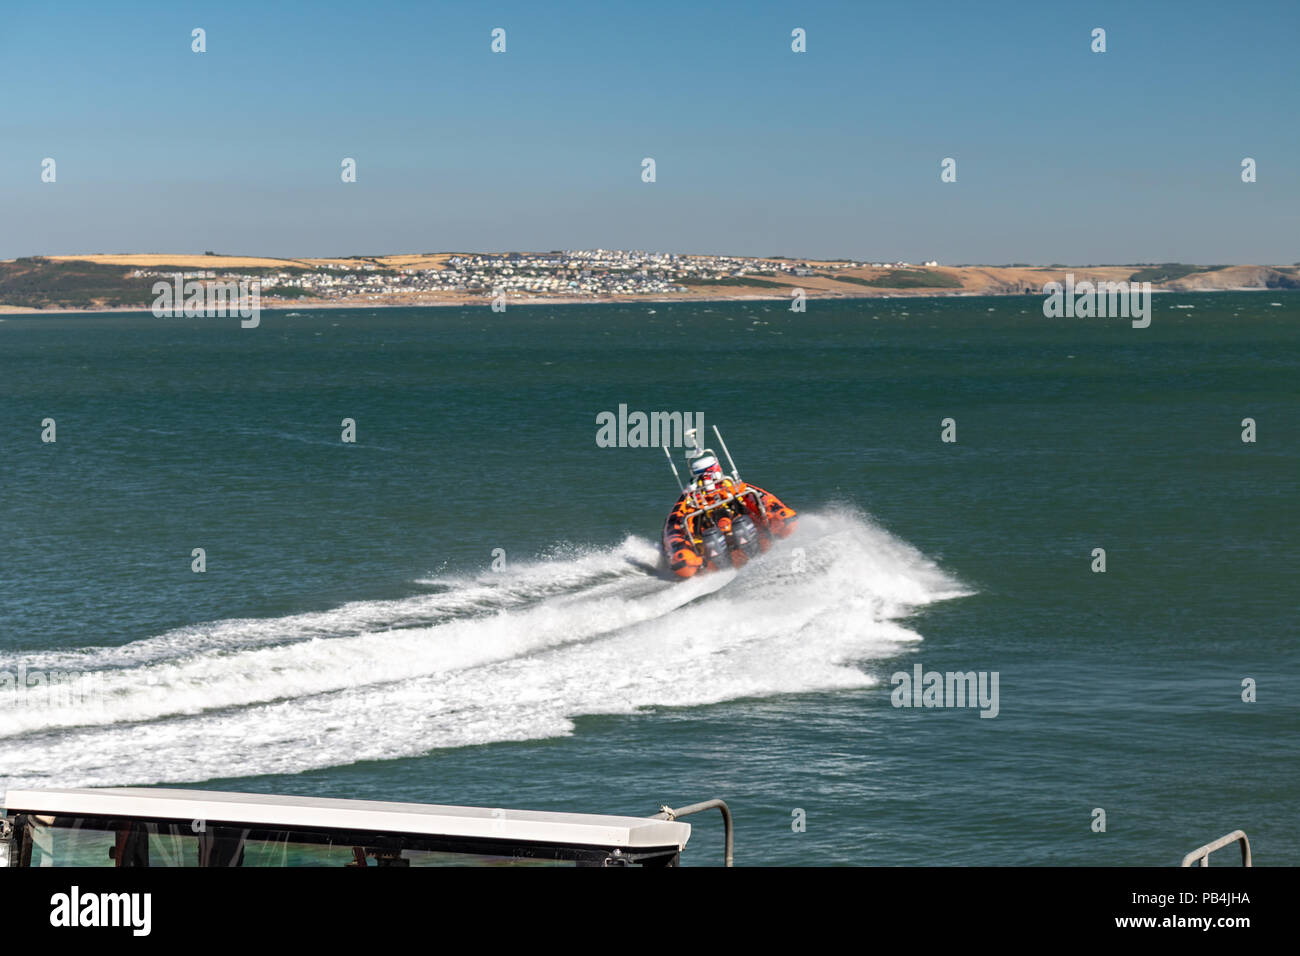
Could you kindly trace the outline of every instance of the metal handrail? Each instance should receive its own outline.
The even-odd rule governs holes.
[[[733,867],[734,831],[732,815],[728,806],[722,799],[713,799],[678,809],[673,809],[665,805],[661,805],[660,813],[654,815],[651,819],[663,819],[671,821],[679,817],[715,808],[720,810],[724,823],[724,837],[725,867]]]
[[[685,521],[700,515],[710,513],[734,501],[738,501],[747,496],[753,496],[760,509],[760,513],[765,514],[766,510],[763,506],[762,500],[757,491],[751,486],[747,486],[745,490],[737,494],[730,495],[706,507],[701,507],[682,516]]]
[[[1241,847],[1242,863],[1243,867],[1252,867],[1252,856],[1248,838],[1244,831],[1238,829],[1202,846],[1186,855],[1182,860],[1181,867],[1191,867],[1197,860],[1201,860],[1201,867],[1209,867],[1209,855],[1213,852],[1235,842],[1239,843]]]

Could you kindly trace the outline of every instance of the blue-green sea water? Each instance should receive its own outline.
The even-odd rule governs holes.
[[[70,701],[13,689],[0,707],[0,787],[143,784],[630,814],[722,796],[736,812],[738,864],[1175,864],[1186,851],[1238,826],[1248,831],[1259,864],[1300,862],[1300,688],[1297,485],[1300,474],[1300,293],[1157,295],[1150,329],[1112,319],[1044,319],[1038,297],[813,301],[804,315],[774,303],[717,303],[267,312],[256,330],[229,319],[162,319],[133,314],[0,318],[0,673],[75,671],[99,675],[96,694]],[[645,573],[676,488],[659,448],[597,446],[597,413],[628,409],[698,412],[721,429],[744,477],[773,491],[802,513],[798,533],[746,568],[674,584]],[[999,709],[893,707],[891,676],[923,670],[998,673]],[[686,864],[720,860],[720,824],[697,817]],[[356,420],[356,442],[342,441],[343,419]]]

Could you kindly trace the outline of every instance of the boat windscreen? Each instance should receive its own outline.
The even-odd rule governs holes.
[[[15,819],[19,866],[134,867],[206,867],[520,866],[677,865],[679,850],[675,847],[630,849],[541,843],[426,834],[386,833],[319,828],[260,827],[248,824],[22,813]]]

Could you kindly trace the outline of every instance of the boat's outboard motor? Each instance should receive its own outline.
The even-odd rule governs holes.
[[[732,541],[735,547],[744,552],[747,557],[754,557],[760,552],[760,544],[758,532],[751,518],[746,515],[741,515],[731,520]]]
[[[715,526],[710,526],[702,531],[702,539],[705,561],[714,564],[721,564],[727,555],[728,549],[725,535]]]

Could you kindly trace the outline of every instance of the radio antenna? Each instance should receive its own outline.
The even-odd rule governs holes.
[[[723,450],[727,457],[730,466],[733,479],[738,483],[740,482],[738,472],[727,447],[716,425],[714,425],[713,429]]]
[[[666,457],[674,475],[675,480],[679,487],[679,491],[685,492],[685,490],[674,462],[667,446],[662,446]]]

